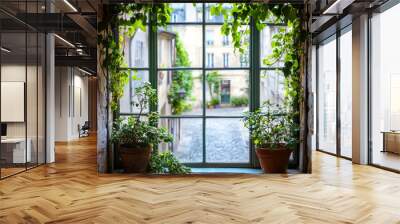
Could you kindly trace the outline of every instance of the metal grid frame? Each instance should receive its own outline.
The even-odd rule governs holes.
[[[249,43],[249,63],[248,67],[206,67],[206,50],[207,46],[206,39],[206,26],[212,26],[221,25],[224,23],[206,21],[206,3],[198,3],[202,5],[202,22],[170,22],[166,25],[171,26],[177,25],[182,26],[202,26],[202,67],[189,67],[185,68],[181,67],[161,68],[158,67],[158,45],[157,32],[150,28],[153,24],[158,23],[151,17],[148,25],[149,39],[149,67],[144,67],[136,68],[132,67],[122,68],[123,69],[135,71],[148,71],[149,75],[149,80],[153,87],[157,90],[158,74],[159,71],[177,71],[181,70],[190,71],[201,71],[203,83],[202,84],[203,91],[202,102],[206,101],[206,92],[205,77],[207,72],[216,70],[221,71],[233,70],[238,71],[248,71],[249,77],[249,110],[254,111],[260,107],[260,73],[263,71],[275,71],[281,69],[280,67],[263,67],[260,58],[260,32],[255,26],[252,19],[249,25],[250,30]],[[258,167],[258,161],[255,154],[254,146],[249,137],[249,161],[245,163],[213,163],[205,161],[207,152],[206,145],[206,125],[207,119],[216,119],[233,118],[240,119],[244,116],[214,116],[206,114],[206,105],[203,102],[202,110],[202,115],[160,115],[160,119],[166,119],[170,118],[175,119],[202,119],[202,162],[198,163],[184,163],[191,167],[236,167],[245,168]],[[299,154],[298,149],[293,152],[293,160],[290,163],[288,168],[297,169],[299,164]],[[119,113],[120,116],[133,116],[138,115],[135,113]],[[278,27],[285,26],[285,24],[280,24],[264,23],[270,26]],[[157,104],[149,111],[157,111]]]

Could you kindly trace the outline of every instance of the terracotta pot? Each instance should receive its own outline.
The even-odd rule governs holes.
[[[287,149],[286,147],[282,145],[275,149],[265,148],[258,148],[256,149],[256,153],[259,159],[261,168],[263,169],[264,173],[286,173],[289,161],[290,156],[292,152],[292,151]]]
[[[123,167],[126,173],[142,173],[146,172],[149,162],[151,154],[152,148],[150,145],[144,147],[140,146],[134,147],[130,146],[120,145],[119,149]]]

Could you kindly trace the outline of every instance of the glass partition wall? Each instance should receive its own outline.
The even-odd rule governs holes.
[[[279,67],[269,67],[262,64],[262,59],[271,52],[271,37],[280,28],[284,28],[284,24],[269,24],[262,31],[258,31],[255,27],[243,25],[242,29],[252,31],[243,38],[243,44],[247,48],[242,54],[234,49],[231,38],[222,34],[220,30],[223,23],[223,16],[211,16],[210,11],[211,4],[171,3],[173,10],[170,23],[165,27],[159,27],[157,33],[148,28],[146,32],[138,31],[132,39],[126,40],[125,47],[126,61],[132,74],[136,75],[140,79],[132,79],[125,88],[125,94],[120,102],[120,116],[134,115],[138,113],[130,103],[135,99],[134,88],[149,80],[158,92],[158,102],[157,109],[160,114],[160,120],[159,125],[167,128],[174,137],[174,141],[170,144],[163,144],[158,147],[162,150],[170,149],[181,162],[193,167],[251,167],[255,166],[254,156],[248,130],[243,126],[242,118],[245,111],[253,110],[266,100],[270,100],[274,103],[282,103],[284,94],[284,78]],[[297,164],[297,151],[291,161],[291,167],[295,168]],[[229,3],[224,7],[230,7]]]
[[[2,7],[15,9],[20,13],[16,16],[23,16],[25,12],[34,13],[41,9],[40,1],[31,2],[23,1],[17,1],[11,2],[5,1],[0,4],[2,10],[0,13],[0,45],[1,49],[0,64],[0,80],[1,104],[0,108],[1,132],[0,157],[0,178],[2,179],[15,174],[45,163],[45,61],[45,38],[44,34],[36,30],[15,17],[11,14],[6,13]]]
[[[377,166],[399,172],[400,170],[400,102],[398,97],[400,93],[400,70],[398,56],[400,49],[399,41],[400,37],[400,29],[397,22],[400,21],[400,4],[398,4],[379,14],[374,14],[371,19],[371,66],[370,91],[370,163]]]
[[[316,112],[317,116],[316,123],[317,132],[316,141],[316,146],[317,150],[349,159],[352,157],[352,75],[352,37],[351,26],[348,26],[335,35],[330,37],[318,44],[316,50],[317,93]]]

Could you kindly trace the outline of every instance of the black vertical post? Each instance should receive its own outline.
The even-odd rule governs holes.
[[[260,65],[260,32],[256,27],[254,23],[254,19],[251,17],[250,30],[250,47],[249,51],[250,73],[250,83],[249,81],[250,89],[250,111],[254,111],[260,107],[260,70],[261,72]],[[260,165],[259,164],[257,157],[255,154],[255,147],[251,140],[251,136],[249,140],[250,142],[250,146],[249,150],[250,156],[250,162],[252,167],[256,167]]]
[[[316,131],[316,150],[319,150],[319,45],[316,45],[316,66],[316,89],[315,94],[316,100],[315,107],[316,119],[315,123]]]
[[[27,125],[28,124],[27,119],[27,85],[28,77],[27,79],[28,67],[28,27],[26,23],[25,24],[25,76],[24,95],[24,99],[25,97],[24,104],[24,111],[25,131],[25,170],[27,170],[27,163],[28,159],[27,152],[28,145],[27,138],[27,134],[28,130]],[[25,21],[27,21],[27,7],[28,1],[26,0],[25,3]]]
[[[341,157],[341,87],[340,89],[341,81],[341,76],[340,49],[340,40],[341,32],[338,26],[336,34],[336,152],[337,156]]]
[[[2,67],[2,53],[0,50],[0,123],[2,126],[1,113],[2,108],[1,105],[1,93],[2,87],[1,89],[2,77],[2,71],[1,73]],[[0,179],[2,179],[2,172],[1,174],[2,166],[2,144],[0,144]],[[0,22],[0,47],[2,47],[2,22]]]
[[[203,13],[202,20],[202,71],[202,79],[203,105],[203,109],[202,136],[202,163],[203,167],[206,162],[206,123],[207,121],[205,117],[206,115],[206,86],[206,69],[205,71],[206,63],[206,56],[205,58],[206,52],[206,29],[205,25],[206,19],[206,4],[202,2],[202,15]]]

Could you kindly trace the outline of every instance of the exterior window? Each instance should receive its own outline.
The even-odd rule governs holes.
[[[224,67],[229,67],[229,53],[223,53],[223,59]]]
[[[374,14],[371,19],[371,75],[370,84],[371,88],[370,97],[370,121],[371,145],[372,149],[370,153],[373,164],[400,171],[400,102],[399,98],[400,94],[400,69],[398,55],[400,48],[399,42],[400,36],[398,23],[400,20],[400,3],[381,13]]]
[[[248,53],[243,53],[245,54],[241,54],[240,57],[240,66],[243,67],[248,67],[249,65],[249,60],[248,60],[249,58]]]
[[[156,30],[150,28],[139,37],[140,30],[132,40],[129,55],[131,74],[135,76],[126,87],[124,94],[120,101],[120,111],[123,116],[139,113],[137,108],[130,105],[136,99],[135,88],[150,80],[157,90],[157,104],[144,112],[146,113],[157,110],[160,114],[158,125],[167,129],[174,138],[171,142],[157,145],[159,152],[170,150],[180,162],[199,165],[216,164],[220,166],[235,166],[239,164],[250,167],[253,154],[250,152],[249,130],[243,126],[243,112],[253,110],[256,100],[251,99],[252,91],[259,93],[266,100],[270,100],[276,103],[282,102],[284,97],[284,76],[273,68],[268,66],[262,67],[256,64],[261,74],[251,74],[249,52],[252,45],[250,36],[255,34],[247,32],[253,24],[242,24],[238,29],[244,33],[240,43],[244,48],[244,52],[240,52],[235,49],[230,36],[226,36],[221,32],[223,16],[210,16],[210,9],[212,3],[170,3],[172,9],[171,22]],[[253,82],[252,77],[264,74],[260,84]],[[150,41],[150,34],[155,37],[157,41]],[[296,154],[291,163],[295,165]],[[233,7],[229,3],[223,7]],[[254,57],[259,58],[258,50]],[[150,54],[154,49],[157,54]],[[266,41],[265,47],[270,47]],[[136,66],[144,64],[140,68]]]
[[[322,44],[321,43],[318,49],[318,62],[319,66],[318,71],[318,119],[318,149],[328,152],[336,154],[336,135],[337,131],[336,114],[336,95],[337,97],[336,86],[337,81],[336,78],[336,41],[335,39]]]
[[[229,44],[229,36],[223,36],[223,46],[228,46]]]
[[[134,65],[138,67],[143,67],[144,65],[144,45],[142,41],[136,41],[135,45],[135,56]]]
[[[214,45],[214,34],[213,30],[207,30],[206,41],[207,45],[210,46]]]
[[[214,67],[214,53],[207,53],[207,67],[211,68]]]

